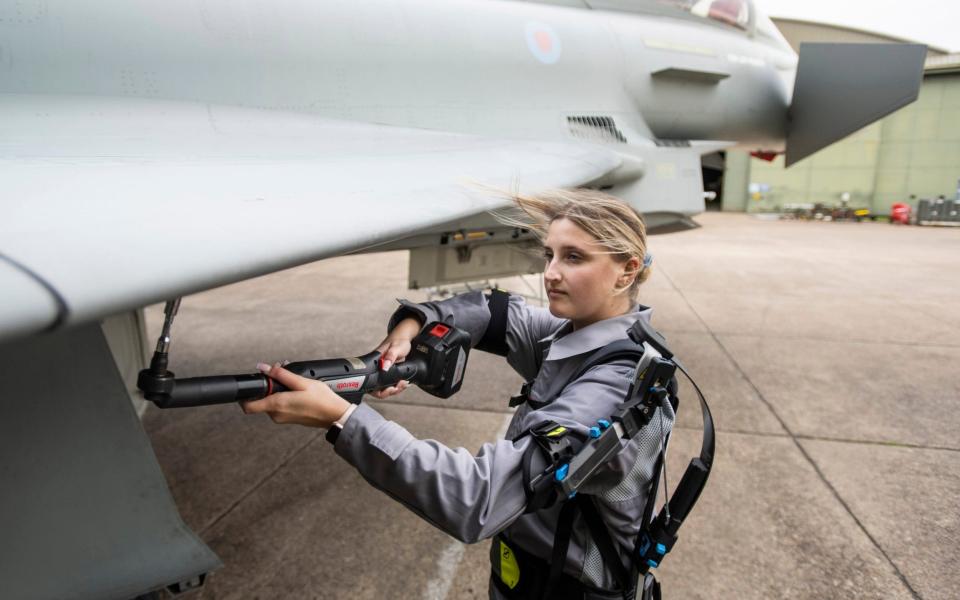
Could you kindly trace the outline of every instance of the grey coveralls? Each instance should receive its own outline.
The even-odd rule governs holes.
[[[514,544],[529,553],[550,560],[560,503],[539,511],[524,514],[526,501],[522,480],[522,457],[532,440],[529,435],[510,441],[544,420],[552,420],[583,435],[599,419],[609,417],[624,399],[635,364],[625,359],[595,366],[562,389],[558,389],[592,351],[626,336],[626,330],[638,319],[649,320],[652,310],[647,307],[573,331],[569,321],[552,316],[547,309],[528,306],[520,296],[509,297],[506,333],[508,363],[527,381],[533,381],[530,398],[543,407],[535,410],[528,403],[520,406],[513,417],[504,440],[485,444],[475,457],[463,448],[452,449],[432,440],[418,440],[398,424],[385,419],[367,404],[361,404],[348,420],[336,442],[335,451],[357,469],[365,479],[438,528],[464,542],[473,543],[501,532]],[[675,416],[668,403],[610,464],[592,478],[580,492],[595,495],[599,510],[625,560],[634,545],[661,441],[671,429]],[[389,322],[390,330],[404,317],[417,316],[423,324],[439,319],[469,332],[475,345],[481,339],[491,318],[485,294],[472,292],[441,301],[416,304],[403,300]],[[610,590],[617,586],[581,518],[575,520],[564,572],[593,587]],[[501,598],[492,583],[489,598]]]

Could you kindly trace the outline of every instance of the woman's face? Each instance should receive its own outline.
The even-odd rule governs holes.
[[[544,280],[549,299],[549,310],[554,316],[570,319],[576,329],[604,319],[626,313],[632,306],[626,293],[615,294],[615,290],[624,286],[629,280],[624,278],[626,269],[638,260],[632,259],[626,263],[617,262],[592,236],[568,219],[561,217],[550,224],[544,244],[544,254],[546,261]]]

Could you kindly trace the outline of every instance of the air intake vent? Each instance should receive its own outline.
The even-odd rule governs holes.
[[[686,148],[691,146],[690,141],[681,139],[655,139],[654,141],[656,146],[661,147],[671,147]]]
[[[576,138],[594,141],[609,142],[627,143],[627,140],[623,134],[617,127],[612,117],[606,116],[569,116],[567,119],[570,132]]]

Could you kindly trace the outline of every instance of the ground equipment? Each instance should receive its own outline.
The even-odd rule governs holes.
[[[385,371],[381,370],[380,352],[374,351],[359,357],[335,358],[295,362],[284,365],[286,369],[296,374],[325,383],[336,393],[352,403],[359,404],[364,393],[383,389],[405,379],[436,397],[447,398],[460,389],[470,347],[470,335],[448,324],[435,322],[427,325],[413,341],[411,351],[404,361],[394,365]],[[180,299],[166,303],[165,323],[149,368],[139,372],[138,386],[146,398],[161,408],[191,407],[258,399],[287,389],[280,383],[263,374],[218,375],[178,379],[167,369],[171,326],[180,304]]]
[[[898,223],[906,225],[910,223],[911,212],[912,208],[910,204],[902,202],[892,204],[890,215],[890,223]]]

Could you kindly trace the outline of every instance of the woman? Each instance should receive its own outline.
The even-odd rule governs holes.
[[[367,480],[440,529],[469,544],[494,536],[490,598],[534,598],[545,593],[562,501],[541,509],[529,505],[523,479],[524,455],[531,450],[538,470],[545,468],[547,459],[535,450],[529,429],[550,420],[583,438],[598,419],[608,418],[624,400],[636,363],[626,359],[596,365],[565,385],[590,353],[623,337],[637,319],[649,320],[651,309],[636,304],[637,288],[651,274],[643,221],[629,205],[611,196],[585,189],[514,198],[531,222],[522,222],[542,238],[549,309],[528,307],[520,296],[510,296],[506,304],[506,360],[526,381],[524,401],[514,415],[505,439],[485,445],[476,456],[429,440],[417,440],[400,425],[386,420],[367,404],[352,406],[323,384],[294,375],[278,365],[259,367],[292,390],[245,404],[245,413],[268,413],[275,422],[340,428],[334,451],[356,467]],[[580,490],[592,496],[624,563],[634,547],[661,441],[673,423],[674,413],[665,405],[655,435],[639,435]],[[484,336],[491,320],[489,299],[478,291],[437,302],[414,304],[405,301],[391,319],[387,338],[380,344],[384,369],[405,358],[422,325],[438,319],[470,332],[475,346]],[[556,563],[563,566],[562,578],[550,598],[622,598],[624,593],[582,519],[574,519],[568,549]],[[401,392],[407,385],[403,382],[374,395],[382,398]]]

